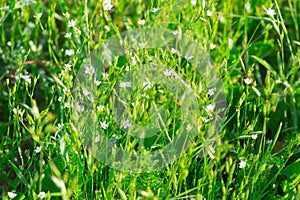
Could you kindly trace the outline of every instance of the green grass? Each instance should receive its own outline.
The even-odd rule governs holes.
[[[41,0],[7,1],[0,1],[0,186],[2,199],[8,199],[16,195],[15,199],[38,199],[43,196],[47,199],[300,199],[300,193],[300,121],[300,47],[299,29],[300,19],[300,0],[254,0],[250,1],[228,0],[203,0],[194,5],[189,1],[128,1],[112,1],[113,9],[105,11],[103,2],[94,0],[88,1]],[[208,94],[209,85],[191,62],[167,49],[153,49],[134,50],[118,57],[109,66],[101,67],[102,58],[89,60],[91,53],[97,52],[105,41],[121,33],[138,28],[164,28],[197,42],[210,55],[213,67],[220,75],[226,96],[225,115],[217,126],[210,121],[205,123],[206,118],[216,119],[217,115],[210,115],[204,107],[214,102]],[[109,126],[105,129],[98,127],[109,138],[114,138],[117,147],[135,154],[159,151],[178,135],[181,126],[186,125],[186,120],[198,126],[191,131],[196,136],[177,159],[163,167],[146,172],[124,162],[127,170],[107,165],[93,155],[94,146],[88,142],[97,137],[92,126],[93,122],[104,122]],[[155,71],[152,78],[156,80],[154,86],[146,91],[141,80],[142,66],[151,62],[166,66],[177,74],[194,93],[197,98],[197,107],[191,118],[186,119],[180,109],[189,101],[176,98],[186,90],[176,83],[173,90],[167,87]],[[86,108],[95,108],[95,121],[91,118],[77,119],[89,113],[89,109],[80,111],[78,115],[74,115],[75,104],[85,98],[74,94],[80,87],[78,74],[91,64],[96,68],[98,88],[90,76],[96,99],[95,104],[90,104]],[[162,132],[161,136],[153,135],[140,140],[140,130],[119,128],[127,117],[140,127],[153,126],[149,133]],[[121,96],[127,101],[118,103],[129,110],[125,118],[121,118],[115,108],[114,100]],[[131,80],[130,88],[120,88],[119,83]],[[148,164],[154,162],[150,159],[138,162]],[[212,149],[208,144],[211,139],[215,142]],[[129,67],[132,77],[125,77]],[[116,158],[115,152],[110,152],[109,157]],[[145,18],[145,24],[138,23]],[[73,19],[75,26],[69,26]],[[272,15],[270,8],[277,14]],[[102,73],[108,73],[107,79]]]

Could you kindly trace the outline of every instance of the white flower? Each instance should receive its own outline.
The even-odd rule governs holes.
[[[214,96],[215,92],[215,89],[214,88],[210,88],[208,91],[208,95],[211,97]]]
[[[60,96],[59,95],[58,101],[61,102],[62,101],[62,97]]]
[[[216,45],[212,43],[210,43],[210,49],[215,49]]]
[[[8,45],[10,47],[12,44],[9,40],[7,43],[7,47]]]
[[[213,12],[209,10],[206,11],[207,16],[211,17],[213,14]]]
[[[103,129],[107,129],[108,128],[108,124],[104,121],[105,122],[100,122],[100,124]]]
[[[105,24],[104,28],[106,31],[110,31],[110,27],[106,25]]]
[[[99,86],[101,83],[101,81],[96,80],[93,82],[97,85],[95,86]]]
[[[123,128],[126,129],[130,127],[131,127],[130,121],[128,120],[129,119],[125,120],[123,124]]]
[[[256,134],[252,134],[251,137],[252,139],[256,140],[258,137],[258,135]]]
[[[66,102],[65,105],[66,108],[69,108],[70,107],[70,103],[68,102]]]
[[[271,16],[269,17],[274,17],[276,14],[275,10],[271,8],[265,9],[267,8],[263,7],[267,15]]]
[[[206,109],[209,111],[213,111],[215,107],[214,105],[210,104],[206,106]]]
[[[202,117],[202,122],[205,123],[209,121],[209,119],[205,117]]]
[[[73,49],[69,49],[71,50],[67,49],[65,52],[67,56],[71,56],[75,54],[73,53],[75,53]]]
[[[140,25],[144,25],[146,21],[145,19],[142,19],[138,21],[139,26]]]
[[[97,109],[100,113],[101,112],[104,110],[104,106],[103,105],[99,105],[98,107],[97,105]]]
[[[8,197],[12,199],[16,197],[18,195],[16,193],[12,192],[8,192]]]
[[[88,66],[90,67],[86,67],[84,73],[86,74],[90,74],[91,75],[95,73],[95,70],[93,66]]]
[[[42,199],[46,196],[46,193],[42,191],[43,192],[39,192],[38,197]]]
[[[86,89],[84,89],[83,92],[84,96],[87,96],[91,93]]]
[[[72,64],[68,64],[70,63],[66,64],[65,65],[67,71],[71,71]]]
[[[35,150],[34,149],[35,153],[39,153],[41,151],[42,147],[41,146],[37,146]]]
[[[248,164],[244,161],[240,161],[239,164],[239,168],[241,168],[241,169],[246,167],[246,164]]]
[[[34,18],[39,19],[40,19],[43,13],[39,13],[36,15],[34,15]]]
[[[166,69],[163,71],[164,75],[168,77],[172,75],[172,70],[168,69]]]
[[[142,48],[142,49],[146,47],[146,43],[142,42],[143,43],[139,43],[139,47]]]
[[[186,128],[187,132],[188,131],[192,130],[193,127],[190,125],[189,124]]]
[[[130,71],[130,67],[128,66],[126,66],[125,69],[127,72]]]
[[[152,11],[154,13],[155,13],[160,9],[156,8],[153,8]]]
[[[249,85],[253,83],[253,80],[250,78],[245,78],[244,80],[245,84]]]
[[[266,142],[268,144],[272,143],[272,139],[267,139]]]
[[[131,82],[121,82],[119,85],[119,87],[123,88],[127,87],[131,87]]]
[[[193,58],[194,56],[185,55],[184,59],[185,58],[187,60],[189,60]]]
[[[62,123],[58,123],[57,127],[57,131],[61,130],[64,126],[64,124]]]
[[[143,85],[144,90],[150,89],[152,86],[151,87],[151,82],[147,81],[145,81],[144,80]]]
[[[102,73],[102,76],[104,80],[108,80],[109,76],[109,74],[107,73]]]
[[[251,5],[248,1],[245,5],[245,8],[247,12],[249,12],[251,8]]]
[[[131,58],[131,65],[136,65],[137,62],[135,57],[133,55]]]
[[[108,11],[112,9],[113,7],[113,5],[111,4],[105,4],[104,6],[104,10]]]
[[[70,38],[72,35],[72,33],[66,33],[64,37],[66,38]]]
[[[197,0],[191,0],[191,3],[194,7],[197,3]]]
[[[68,27],[74,27],[75,26],[75,22],[72,18],[72,20],[69,20],[68,23]]]
[[[29,75],[22,75],[21,73],[20,77],[28,83],[30,84],[31,83],[31,79]]]
[[[178,51],[176,49],[172,48],[171,48],[170,52],[173,54],[174,54]]]

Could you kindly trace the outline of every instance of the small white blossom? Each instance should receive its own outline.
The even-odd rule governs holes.
[[[66,51],[65,49],[65,53],[67,56],[71,56],[75,54],[73,53],[75,53],[73,49],[67,49]]]
[[[37,146],[35,150],[34,149],[35,153],[39,153],[42,149],[42,147],[41,146]]]
[[[251,8],[251,5],[248,1],[245,5],[245,8],[247,12],[249,12]]]
[[[105,24],[104,28],[106,31],[110,31],[110,27],[106,25]]]
[[[214,105],[210,104],[206,106],[206,109],[209,111],[213,111],[215,107]]]
[[[108,80],[109,76],[109,74],[107,73],[102,73],[102,76],[104,80]]]
[[[208,91],[208,95],[211,97],[214,96],[215,92],[215,89],[214,88],[210,88]]]
[[[42,199],[46,196],[46,193],[42,191],[43,192],[39,192],[38,197]]]
[[[119,87],[123,88],[127,87],[131,87],[131,82],[121,82],[119,85]]]
[[[250,78],[245,78],[244,80],[245,84],[249,85],[253,83],[253,80]]]
[[[101,112],[104,110],[104,106],[103,105],[99,105],[98,107],[97,105],[97,109],[100,113]]]
[[[8,45],[9,47],[12,45],[11,41],[8,41],[7,43],[7,47]]]
[[[129,119],[125,120],[123,124],[123,128],[126,129],[130,127],[131,127],[130,121],[128,120]]]
[[[104,10],[108,11],[112,9],[113,7],[113,5],[111,4],[105,4],[104,6]]]
[[[202,117],[202,122],[204,123],[206,123],[210,120],[208,118],[204,117]]]
[[[239,164],[239,168],[241,168],[241,169],[246,167],[246,164],[248,164],[244,161],[240,161]]]
[[[170,77],[168,76],[172,76],[173,72],[172,74],[172,70],[168,69],[165,69],[163,72],[165,76]]]
[[[72,18],[72,20],[69,20],[68,23],[68,27],[75,27],[75,22]]]
[[[197,3],[197,0],[191,0],[191,3],[194,7]]]
[[[101,81],[96,80],[93,82],[97,85],[95,86],[99,86],[101,83]]]
[[[154,13],[155,13],[160,9],[156,8],[153,8],[152,11]]]
[[[67,71],[71,71],[72,64],[68,64],[70,63],[66,64],[65,65]]]
[[[61,130],[64,126],[64,124],[62,123],[58,123],[57,127],[57,131]]]
[[[43,13],[39,13],[36,15],[34,15],[34,18],[39,19],[40,19]]]
[[[215,49],[216,45],[212,43],[210,43],[210,49],[212,49],[210,50]]]
[[[272,143],[272,139],[267,139],[266,142],[268,144]]]
[[[151,87],[151,82],[147,81],[145,81],[144,80],[143,85],[144,90],[150,89],[152,86]]]
[[[21,73],[20,77],[28,83],[30,84],[31,83],[31,79],[29,75],[22,75]]]
[[[126,66],[125,69],[127,72],[130,71],[130,67],[128,66]]]
[[[140,25],[144,25],[146,22],[146,20],[144,19],[142,19],[138,21],[139,26]]]
[[[207,16],[211,17],[213,14],[213,12],[209,10],[206,11]]]
[[[64,37],[66,38],[70,38],[72,35],[72,33],[66,33]]]
[[[60,102],[62,101],[62,97],[60,95],[58,98],[59,103]]]
[[[185,55],[184,59],[185,58],[187,60],[189,60],[193,58],[194,56]]]
[[[251,134],[251,138],[255,140],[259,137],[258,136],[257,134],[253,134],[252,136]]]
[[[265,7],[264,9],[267,15],[271,16],[269,17],[274,17],[276,14],[275,10],[271,8],[266,9]]]
[[[104,121],[105,122],[100,122],[100,124],[103,129],[107,129],[108,128],[108,124]]]
[[[146,43],[142,42],[143,43],[139,43],[139,47],[142,48],[142,49],[146,47]]]
[[[131,65],[136,65],[137,62],[135,57],[133,55],[131,58]]]
[[[8,197],[12,199],[16,197],[18,195],[16,193],[12,192],[8,192]]]
[[[84,73],[90,75],[94,74],[95,72],[95,70],[93,66],[88,66],[90,67],[86,67]]]
[[[173,54],[174,54],[178,51],[176,49],[172,48],[171,48],[170,52]]]
[[[188,131],[192,130],[193,127],[190,125],[189,124],[186,128],[187,132]]]
[[[68,102],[66,102],[65,105],[66,108],[70,108],[70,103]]]
[[[84,89],[83,92],[84,96],[87,96],[91,93],[86,89]]]

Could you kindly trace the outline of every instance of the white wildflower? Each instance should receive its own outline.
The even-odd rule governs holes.
[[[75,54],[73,53],[75,53],[73,49],[68,49],[66,50],[65,51],[65,52],[67,56],[71,56]]]
[[[153,8],[152,11],[154,13],[158,12],[159,9],[157,8]]]
[[[197,0],[191,0],[191,3],[194,7],[197,3]]]
[[[8,41],[7,43],[7,47],[8,45],[9,47],[12,45],[11,41]]]
[[[108,128],[108,124],[104,121],[105,122],[100,122],[100,126],[104,129],[107,129]]]
[[[144,90],[150,89],[152,86],[151,87],[151,82],[147,81],[145,81],[144,80],[143,85]]]
[[[84,73],[88,75],[91,75],[95,73],[95,70],[93,66],[88,66],[90,67],[86,67]]]
[[[42,149],[42,147],[41,146],[37,146],[35,150],[34,149],[35,153],[39,153]]]
[[[109,76],[109,74],[107,73],[102,73],[102,76],[104,80],[108,80]]]
[[[62,97],[60,95],[58,98],[59,103],[60,102],[62,101]]]
[[[258,137],[258,135],[256,134],[252,134],[251,137],[252,139],[256,140]]]
[[[146,22],[146,20],[144,19],[142,19],[138,21],[139,26],[140,25],[144,25]]]
[[[75,22],[72,18],[72,20],[69,20],[68,23],[68,27],[75,27]]]
[[[245,84],[249,85],[253,83],[253,80],[250,78],[245,78],[244,80]]]
[[[130,127],[131,127],[130,121],[128,120],[129,119],[125,120],[123,124],[123,128],[126,129]]]
[[[215,107],[214,105],[210,104],[206,106],[206,109],[209,111],[213,111]]]
[[[119,85],[119,87],[123,88],[127,87],[131,87],[131,82],[121,82]]]
[[[193,127],[190,125],[189,124],[186,128],[187,132],[188,131],[192,130]]]
[[[97,105],[97,109],[100,113],[101,112],[104,110],[104,106],[103,105],[99,105],[98,107]]]
[[[268,144],[272,143],[272,139],[267,139],[266,142]]]
[[[241,169],[246,167],[246,164],[248,164],[244,161],[240,161],[239,164],[239,168],[241,168]]]
[[[93,82],[97,85],[95,86],[99,86],[101,83],[101,81],[96,80]]]
[[[66,38],[70,38],[72,35],[72,33],[66,33],[64,37]]]
[[[46,196],[46,193],[42,191],[43,192],[39,192],[38,197],[42,199]]]
[[[58,123],[57,127],[57,131],[60,131],[64,126],[64,124],[62,123]]]
[[[206,11],[207,16],[211,17],[213,14],[213,12],[209,10]]]
[[[215,92],[215,89],[214,88],[210,88],[208,91],[208,95],[211,97],[214,96]]]
[[[202,117],[202,122],[204,123],[206,123],[210,120],[208,118],[204,117]]]
[[[251,8],[251,5],[248,1],[245,5],[245,8],[247,12],[249,12]]]
[[[12,199],[16,197],[18,195],[16,193],[12,192],[8,192],[8,197]]]
[[[215,49],[216,45],[212,43],[210,43],[210,49],[212,49],[210,50]]]
[[[171,69],[165,69],[163,72],[165,76],[169,77],[170,76],[173,74]]]
[[[83,92],[84,96],[87,96],[91,93],[86,89],[84,89]]]
[[[66,108],[70,108],[70,103],[68,102],[66,102],[65,105]]]
[[[29,75],[22,75],[21,73],[20,78],[21,78],[26,81],[26,82],[30,84],[31,83],[31,79]]]
[[[267,15],[268,15],[273,18],[276,14],[275,10],[271,8],[265,9],[267,8],[263,7]]]

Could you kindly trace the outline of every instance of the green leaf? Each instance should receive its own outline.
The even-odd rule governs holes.
[[[294,162],[288,165],[282,172],[282,174],[286,175],[289,179],[290,178],[294,175],[296,174],[300,174],[300,159],[299,159]]]

